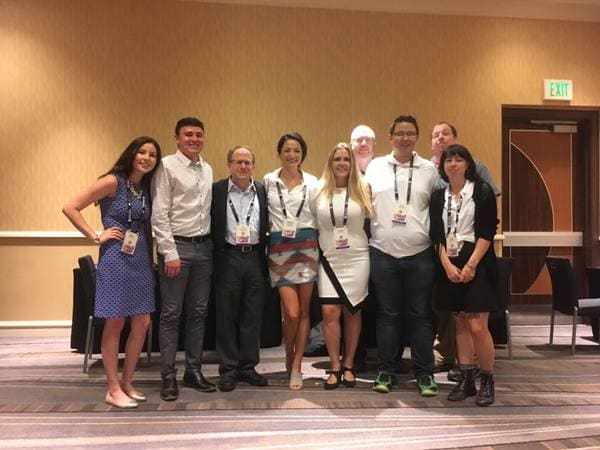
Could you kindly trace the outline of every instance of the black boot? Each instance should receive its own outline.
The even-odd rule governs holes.
[[[462,401],[468,397],[473,396],[477,393],[474,381],[474,371],[473,367],[468,369],[461,369],[461,376],[458,382],[448,395],[448,401]]]
[[[494,381],[492,373],[481,373],[480,389],[475,403],[479,406],[488,406],[494,403]]]

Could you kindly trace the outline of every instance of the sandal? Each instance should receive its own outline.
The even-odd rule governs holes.
[[[346,387],[350,388],[355,387],[356,383],[356,376],[353,366],[352,368],[344,367],[341,371],[343,375],[341,383],[342,382]],[[352,373],[353,379],[350,380],[346,379],[346,372]]]
[[[328,370],[327,369],[326,374],[332,375],[336,378],[334,383],[328,383],[326,380],[323,386],[325,390],[331,390],[335,389],[339,386],[341,378],[342,371],[340,370]]]
[[[291,372],[290,377],[289,386],[290,390],[301,390],[303,386],[303,382],[302,373],[298,372]]]

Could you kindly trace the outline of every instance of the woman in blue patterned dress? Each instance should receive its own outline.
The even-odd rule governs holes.
[[[161,156],[160,145],[152,138],[143,136],[133,140],[124,151],[111,169],[88,188],[80,193],[64,206],[63,212],[75,227],[87,237],[101,246],[96,276],[95,316],[106,318],[102,336],[101,352],[108,385],[105,402],[120,408],[134,408],[147,398],[133,387],[132,382],[135,369],[145,338],[150,320],[150,314],[155,308],[152,263],[152,246],[150,226],[151,202],[148,192],[151,180]],[[99,203],[104,231],[98,235],[80,212],[92,203]],[[126,345],[126,354],[122,377],[118,379],[118,357],[120,337],[126,317],[131,317],[131,330]]]

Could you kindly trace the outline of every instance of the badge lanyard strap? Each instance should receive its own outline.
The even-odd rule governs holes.
[[[406,205],[408,205],[410,201],[413,175],[414,165],[414,154],[410,158],[409,174],[407,190],[406,199]],[[397,169],[397,165],[393,163],[394,181],[394,188],[395,200],[398,205],[399,198],[398,187],[398,183],[396,173]]]
[[[252,199],[249,206],[247,215],[246,220],[246,225],[249,225],[250,221],[251,215],[253,208],[256,195],[256,191],[254,190],[253,194]],[[233,203],[228,193],[228,202],[235,219],[238,224],[239,224],[239,217]]]
[[[132,205],[130,189],[130,182],[131,181],[127,180],[127,204],[128,214],[127,212],[128,218],[128,228],[132,230],[132,225],[133,221],[132,216]],[[142,212],[140,221],[144,221],[145,214],[146,210],[145,201],[145,194],[143,193],[141,198],[142,208]]]
[[[276,186],[278,191],[278,195],[280,200],[281,207],[285,218],[287,219],[287,212],[279,182],[276,181]],[[306,183],[303,187],[303,193],[302,200],[300,204],[296,214],[296,218],[299,218],[300,215],[304,205],[306,199],[307,189]]]
[[[449,191],[448,199],[447,212],[447,237],[451,232],[451,221],[452,217],[451,206],[452,193]],[[462,206],[462,196],[460,196],[460,201],[457,205],[455,220],[454,225],[454,233],[456,236],[456,231],[459,218],[459,214]]]
[[[346,188],[345,202],[344,205],[343,226],[346,226],[348,215],[348,203],[349,199],[348,194],[348,188]],[[333,208],[333,195],[332,197],[329,204],[329,208],[331,220],[333,227],[336,228],[336,222],[334,213]]]

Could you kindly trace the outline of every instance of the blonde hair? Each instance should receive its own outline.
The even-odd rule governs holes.
[[[364,180],[360,172],[353,152],[348,144],[344,142],[340,142],[334,146],[328,157],[321,179],[321,188],[317,195],[317,198],[324,194],[327,200],[331,201],[335,187],[335,179],[332,168],[333,160],[337,151],[342,149],[348,152],[350,159],[350,170],[347,187],[348,191],[348,196],[357,203],[359,204],[365,217],[371,217],[373,210],[371,200],[371,191],[369,185]]]

